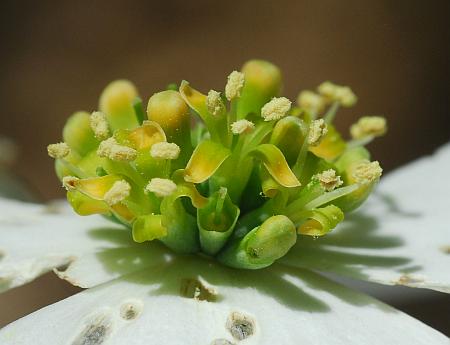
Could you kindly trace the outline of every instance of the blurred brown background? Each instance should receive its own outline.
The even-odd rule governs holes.
[[[279,65],[284,72],[286,96],[294,100],[299,90],[314,87],[326,79],[351,86],[359,97],[357,107],[339,114],[337,125],[344,130],[361,115],[385,114],[389,121],[389,135],[371,145],[375,157],[389,170],[433,150],[450,139],[449,103],[450,51],[450,1],[373,0],[271,1],[108,1],[40,1],[36,2],[2,1],[0,5],[0,105],[0,135],[10,136],[19,145],[20,157],[13,170],[25,180],[34,191],[37,199],[44,200],[64,196],[53,171],[53,161],[46,156],[46,145],[59,140],[66,117],[76,110],[96,110],[99,93],[109,81],[118,78],[128,78],[136,83],[144,100],[170,83],[186,79],[201,90],[223,89],[228,73],[240,67],[245,60],[256,57],[267,59]],[[16,304],[5,305],[11,313],[0,315],[4,323],[44,303],[45,296],[28,295],[32,289],[22,288],[23,298],[16,297]],[[444,330],[442,319],[425,310],[425,306],[402,306],[420,318]],[[44,284],[55,290],[56,280],[44,280]],[[58,292],[62,295],[73,290],[62,286]],[[432,295],[432,300],[442,304],[442,297]],[[15,300],[10,292],[8,299]]]

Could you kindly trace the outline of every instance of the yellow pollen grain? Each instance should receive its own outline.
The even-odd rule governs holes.
[[[175,183],[171,180],[170,179],[156,178],[152,178],[145,188],[145,191],[154,193],[156,196],[161,197],[169,196],[170,195],[175,191],[177,187]]]
[[[374,161],[372,162],[364,162],[356,165],[353,172],[353,176],[356,182],[362,184],[366,184],[370,183],[374,181],[380,177],[383,171],[378,161]]]
[[[166,159],[173,160],[178,158],[180,153],[180,147],[176,144],[174,143],[161,142],[153,144],[150,150],[150,154],[153,158],[160,159]]]
[[[385,134],[387,129],[386,122],[386,118],[379,116],[365,116],[360,118],[357,123],[353,124],[350,129],[350,133],[353,139],[361,139],[370,136],[376,137],[381,136]]]
[[[263,106],[261,110],[261,115],[264,119],[264,121],[268,121],[277,120],[282,118],[286,116],[289,111],[291,107],[291,101],[284,97],[275,97],[270,101]]]
[[[322,119],[317,119],[319,120],[315,120],[311,123],[308,137],[308,141],[309,145],[314,146],[315,146],[319,145],[323,138],[327,133],[328,131],[327,126],[324,120]]]
[[[100,143],[96,154],[100,157],[106,157],[113,160],[122,161],[130,161],[134,160],[137,156],[137,151],[132,148],[118,144],[114,138],[108,138]]]
[[[90,124],[91,128],[93,131],[96,138],[100,140],[103,140],[109,137],[109,129],[107,119],[105,114],[101,112],[97,111],[96,111],[91,114],[90,119]]]
[[[243,73],[237,71],[233,71],[228,77],[227,83],[225,87],[225,94],[226,98],[230,101],[234,99],[239,97],[245,81]]]
[[[225,113],[225,105],[224,105],[220,96],[220,92],[218,92],[214,90],[210,90],[208,93],[206,100],[206,105],[209,112],[214,116],[219,116]]]
[[[62,179],[62,186],[68,191],[76,189],[75,184],[75,183],[80,179],[74,176],[64,176]]]
[[[332,169],[330,169],[316,175],[316,176],[319,181],[324,189],[327,191],[331,191],[340,186],[344,183],[343,182],[340,177],[340,176],[336,175],[336,171]]]
[[[250,121],[243,119],[241,120],[239,120],[231,124],[231,129],[232,133],[236,135],[244,133],[248,133],[252,131],[255,127],[254,123],[253,123]]]
[[[116,204],[122,201],[127,198],[130,194],[131,188],[130,184],[124,180],[120,180],[115,182],[111,188],[105,193],[103,198],[106,203],[111,206]]]
[[[48,155],[53,158],[58,159],[63,158],[70,154],[70,147],[64,142],[59,142],[61,143],[51,144],[47,146]]]

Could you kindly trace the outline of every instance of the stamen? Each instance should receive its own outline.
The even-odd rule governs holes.
[[[96,111],[91,114],[90,119],[90,124],[92,131],[93,129],[94,134],[97,139],[102,140],[106,139],[109,135],[109,131],[107,119],[105,114],[101,112],[97,111]]]
[[[64,142],[59,142],[61,143],[51,144],[47,146],[48,155],[53,158],[58,159],[60,159],[66,157],[70,152],[70,147]]]
[[[135,159],[137,155],[137,151],[132,148],[118,144],[116,140],[111,137],[101,142],[98,148],[97,153],[99,157],[106,157],[113,160],[124,161],[131,161]]]
[[[379,161],[374,161],[372,162],[364,162],[357,165],[354,169],[353,176],[357,183],[362,184],[367,184],[373,182],[381,176],[383,170],[380,166]]]
[[[254,123],[253,123],[250,121],[243,119],[232,123],[231,125],[231,129],[232,133],[236,135],[244,133],[248,133],[252,131],[255,127]]]
[[[376,137],[384,135],[386,132],[386,118],[379,116],[365,116],[360,118],[357,123],[353,124],[350,129],[351,136],[355,139],[360,139],[371,136]]]
[[[291,105],[291,101],[284,97],[275,97],[270,101],[263,106],[261,110],[261,115],[264,119],[264,121],[268,121],[277,120],[282,118],[286,116],[290,109]]]
[[[62,186],[68,191],[73,190],[77,187],[75,187],[75,183],[80,179],[74,176],[64,176],[62,179]]]
[[[160,159],[166,159],[173,160],[178,158],[180,153],[180,148],[177,144],[173,143],[163,142],[159,142],[152,145],[150,150],[150,154],[153,158]]]
[[[316,175],[317,178],[320,182],[322,186],[325,190],[329,192],[342,185],[344,183],[343,182],[340,177],[336,175],[336,171],[332,169],[328,169],[330,170],[323,171],[323,172]]]
[[[210,90],[208,93],[206,100],[206,103],[208,111],[214,116],[220,116],[225,113],[225,105],[224,105],[220,96],[220,92],[218,92],[214,90]]]
[[[343,105],[343,106],[348,107],[352,106],[356,103],[357,99],[356,95],[353,92],[349,87],[337,85],[329,81],[327,81],[321,84],[320,84],[318,88],[318,92],[323,96],[331,101],[336,101]]]
[[[122,201],[127,198],[130,194],[131,187],[129,183],[124,180],[119,180],[121,181],[116,181],[110,189],[105,193],[103,198],[106,203],[111,206],[116,204]]]
[[[177,186],[172,180],[168,179],[156,178],[152,178],[145,188],[146,193],[147,192],[153,192],[156,196],[161,197],[169,196],[171,194],[176,190]]]
[[[311,123],[309,132],[308,141],[309,145],[314,146],[318,146],[328,131],[327,126],[324,120],[322,119],[317,119],[319,120],[315,120]]]
[[[297,99],[297,102],[300,107],[306,110],[316,114],[322,111],[323,111],[325,105],[325,101],[321,95],[319,95],[312,91],[306,90],[305,90],[301,92],[300,93]]]
[[[245,81],[243,73],[237,71],[233,71],[228,77],[228,80],[225,88],[225,92],[226,98],[230,101],[236,98],[240,97],[240,93],[244,85],[244,81]]]

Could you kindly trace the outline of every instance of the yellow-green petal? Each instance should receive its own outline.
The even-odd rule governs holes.
[[[252,155],[253,155],[261,160],[268,171],[276,181],[280,184],[285,187],[296,187],[300,186],[300,183],[290,168],[282,152],[275,145],[269,144],[262,144],[252,151]]]
[[[344,218],[344,214],[341,209],[333,205],[329,205],[324,207],[310,210],[299,213],[299,219],[305,219],[298,228],[297,230],[299,234],[311,236],[322,236],[326,234],[336,227],[337,224],[341,222]]]
[[[219,144],[209,140],[205,140],[198,145],[194,151],[188,163],[184,172],[184,179],[189,182],[196,183],[200,183],[205,181],[213,175],[221,165],[231,154],[230,150]]]

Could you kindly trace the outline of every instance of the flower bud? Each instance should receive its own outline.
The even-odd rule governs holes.
[[[236,240],[233,244],[226,248],[219,255],[218,260],[229,266],[237,268],[257,269],[269,266],[276,260],[285,255],[296,242],[297,236],[295,226],[289,218],[283,215],[277,215],[269,218],[260,225],[248,233],[244,238]]]
[[[179,93],[178,91],[167,90],[154,94],[149,100],[147,110],[147,115],[149,119],[160,124],[166,135],[168,141],[176,144],[188,153],[191,146],[190,139],[190,119],[188,106]]]
[[[72,149],[82,156],[95,149],[98,145],[98,141],[95,137],[90,124],[90,115],[86,112],[76,112],[68,119],[64,127],[63,132],[63,138],[65,143]]]
[[[263,105],[279,94],[281,87],[281,72],[276,66],[269,62],[262,60],[250,60],[241,68],[245,78],[245,84],[241,91],[241,96],[237,103],[237,113],[238,119],[244,118],[250,113],[258,114]]]
[[[99,108],[106,116],[110,126],[113,131],[120,128],[125,129],[132,129],[138,126],[139,124],[133,105],[134,100],[138,95],[136,88],[132,83],[126,80],[118,80],[109,84],[104,90],[101,95],[99,103]]]

